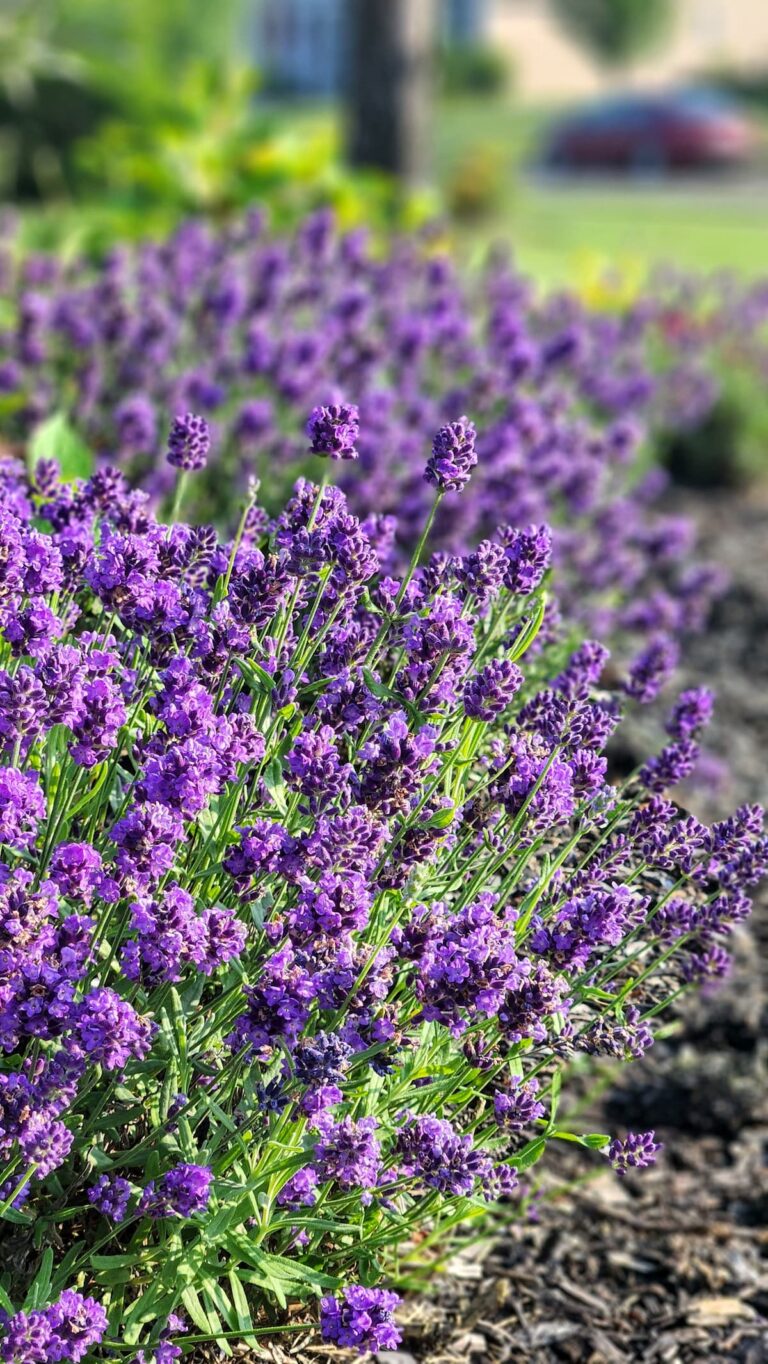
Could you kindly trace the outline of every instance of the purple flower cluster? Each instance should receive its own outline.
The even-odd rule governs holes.
[[[204,1212],[208,1204],[213,1173],[210,1168],[188,1163],[181,1163],[168,1171],[157,1181],[151,1181],[145,1188],[138,1203],[138,1211],[156,1219],[176,1216],[189,1219],[195,1213]]]
[[[718,397],[711,359],[725,343],[754,367],[763,353],[764,293],[727,287],[715,302],[709,282],[701,301],[691,283],[666,280],[619,318],[590,312],[573,296],[538,297],[499,253],[480,276],[465,281],[431,242],[396,242],[384,253],[361,234],[338,232],[327,210],[320,210],[289,236],[270,235],[262,214],[218,231],[199,222],[184,223],[168,241],[115,250],[99,264],[37,256],[26,264],[12,241],[1,241],[9,312],[0,358],[0,388],[9,399],[8,436],[25,438],[45,415],[70,407],[74,426],[88,445],[138,475],[152,497],[163,497],[173,484],[173,468],[198,471],[210,459],[204,497],[225,515],[249,476],[270,468],[269,495],[277,506],[295,467],[306,455],[305,418],[311,451],[339,462],[353,511],[399,517],[387,568],[395,569],[426,518],[435,488],[466,495],[443,497],[435,532],[444,549],[462,553],[490,535],[498,524],[561,523],[554,533],[554,552],[570,614],[602,630],[678,635],[699,625],[718,581],[688,565],[691,525],[657,512],[658,479],[634,486],[634,454],[645,437],[695,425]],[[163,459],[160,442],[168,411],[175,416]],[[26,628],[48,630],[35,602]]]
[[[352,404],[337,404],[329,406],[322,406],[314,408],[308,423],[308,433],[311,442],[310,453],[327,456],[334,460],[353,460],[358,458],[358,453],[354,446],[359,434],[359,413],[357,407]]]
[[[174,1318],[175,1295],[139,1302],[168,1281],[169,1246],[215,1277],[217,1247],[225,1236],[227,1266],[272,1260],[326,1273],[326,1225],[360,1223],[362,1236],[387,1238],[455,1213],[457,1199],[519,1199],[518,1168],[552,1113],[548,1075],[574,1050],[626,1058],[646,1051],[661,992],[720,977],[727,968],[727,941],[768,861],[762,811],[746,806],[708,829],[668,800],[665,787],[694,757],[712,705],[707,691],[685,691],[668,714],[666,749],[621,786],[610,784],[606,747],[631,697],[648,700],[668,676],[672,651],[654,635],[623,685],[602,644],[580,637],[578,623],[549,594],[552,537],[532,505],[522,529],[496,525],[468,552],[445,553],[427,540],[405,570],[392,547],[418,538],[405,523],[355,515],[343,489],[300,481],[276,517],[250,497],[231,540],[209,527],[158,521],[149,498],[109,465],[74,483],[8,458],[0,463],[0,1150],[2,1200],[32,1216],[79,1218],[87,1249],[111,1236],[125,1254],[125,1222],[141,1218],[142,1276],[126,1275],[118,1311]],[[76,1283],[95,1298],[62,1292],[52,1305],[9,1318],[0,1348],[11,1363],[40,1339],[43,1358],[77,1358],[113,1285],[109,1254],[78,1262]],[[323,1308],[328,1340],[383,1349],[397,1337],[383,1289],[348,1289]],[[446,491],[474,468],[468,423],[436,441]],[[617,1170],[647,1164],[653,1138],[628,1138],[610,1149]],[[311,427],[319,443],[349,442],[352,420],[331,409]],[[160,1364],[176,1359],[178,1326],[139,1336]],[[26,1301],[26,1262],[9,1270],[13,1301]],[[51,631],[19,629],[33,598]],[[339,1286],[353,1268],[338,1238]],[[258,1216],[265,1248],[249,1235]]]
[[[611,1141],[608,1151],[609,1158],[614,1168],[620,1176],[626,1175],[630,1170],[647,1168],[655,1163],[658,1154],[662,1149],[662,1144],[656,1142],[654,1130],[640,1133],[628,1133],[625,1138],[616,1138]]]
[[[321,1301],[320,1323],[323,1339],[344,1348],[355,1349],[362,1354],[369,1351],[396,1350],[402,1338],[393,1316],[400,1302],[398,1295],[389,1290],[353,1285],[345,1289],[340,1297],[326,1296]]]
[[[167,458],[169,464],[183,471],[192,471],[204,468],[210,447],[210,434],[207,422],[204,417],[191,413],[175,418],[168,437]],[[123,412],[123,429],[125,421]]]
[[[107,1328],[107,1316],[102,1306],[91,1297],[86,1297],[72,1290],[65,1290],[54,1304],[41,1310],[21,1311],[10,1317],[4,1312],[0,1324],[3,1335],[0,1345],[0,1358],[7,1364],[17,1364],[21,1361],[37,1364],[47,1361],[67,1360],[77,1364],[103,1339]]]

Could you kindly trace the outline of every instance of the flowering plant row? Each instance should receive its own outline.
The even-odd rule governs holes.
[[[312,215],[293,236],[271,236],[256,212],[223,232],[190,222],[164,243],[117,249],[100,265],[41,256],[19,259],[8,237],[1,266],[8,299],[6,329],[0,341],[0,429],[11,439],[37,433],[35,448],[60,455],[61,428],[40,426],[55,413],[99,459],[114,459],[160,501],[170,493],[172,471],[157,456],[168,412],[199,411],[215,429],[215,458],[188,506],[199,518],[225,520],[252,473],[260,474],[271,511],[279,510],[306,454],[300,431],[310,408],[353,394],[361,415],[360,461],[343,465],[340,481],[355,514],[395,514],[385,567],[400,572],[430,509],[430,493],[422,478],[424,452],[436,429],[470,411],[478,427],[479,469],[466,498],[443,502],[433,530],[433,546],[463,552],[503,523],[552,525],[561,601],[571,620],[602,636],[679,635],[699,627],[721,576],[693,558],[694,528],[683,518],[660,515],[655,508],[663,478],[646,467],[656,431],[690,425],[710,408],[716,393],[713,359],[726,347],[759,354],[766,307],[764,291],[724,289],[701,300],[685,281],[665,280],[620,316],[591,313],[570,296],[540,298],[504,259],[493,258],[484,274],[464,280],[426,237],[398,241],[382,256],[359,231],[338,236],[328,213]]]
[[[478,459],[474,426],[463,417],[438,429],[424,472],[432,503],[410,562],[396,578],[385,572],[389,531],[375,515],[359,521],[340,489],[302,479],[273,519],[249,495],[234,538],[222,543],[211,527],[157,521],[146,496],[107,466],[85,481],[62,484],[53,465],[4,462],[0,484],[0,732],[0,956],[0,1225],[4,1242],[0,1358],[11,1364],[98,1356],[168,1363],[197,1341],[257,1342],[263,1333],[291,1327],[278,1313],[293,1301],[319,1296],[324,1339],[364,1349],[396,1345],[396,1262],[498,1208],[517,1216],[530,1194],[530,1170],[552,1140],[576,1141],[623,1173],[654,1159],[655,1134],[583,1134],[568,1123],[563,1081],[575,1057],[637,1057],[651,1045],[658,1015],[686,987],[727,969],[725,941],[767,859],[761,811],[746,807],[709,829],[682,813],[664,792],[693,766],[712,698],[702,690],[683,693],[668,712],[666,745],[624,784],[611,784],[604,750],[625,706],[655,698],[674,660],[652,643],[615,692],[603,685],[608,650],[562,626],[543,631],[552,540],[546,525],[503,526],[467,554],[432,554],[427,538],[441,508],[464,493]],[[308,445],[315,456],[354,460],[359,437],[356,410],[343,404],[312,412]],[[179,481],[193,479],[208,455],[209,433],[202,417],[176,419],[166,453]]]

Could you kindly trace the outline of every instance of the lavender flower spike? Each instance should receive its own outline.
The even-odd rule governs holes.
[[[433,441],[432,453],[427,463],[424,474],[425,480],[435,486],[442,492],[462,490],[469,481],[472,468],[477,464],[476,439],[476,430],[474,425],[465,415],[457,420],[446,424],[437,431]]]

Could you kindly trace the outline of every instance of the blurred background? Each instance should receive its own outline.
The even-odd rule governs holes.
[[[521,265],[546,283],[568,280],[596,298],[633,290],[655,259],[697,270],[733,269],[753,276],[763,270],[768,201],[768,7],[764,0],[220,0],[208,5],[189,0],[4,0],[0,12],[0,197],[19,209],[30,244],[95,249],[114,238],[160,232],[191,211],[225,215],[256,199],[268,199],[275,222],[290,221],[313,205],[331,202],[344,223],[413,224],[439,214],[459,250],[473,256],[500,236],[511,242]]]

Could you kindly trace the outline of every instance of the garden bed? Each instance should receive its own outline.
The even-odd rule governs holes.
[[[683,1008],[679,1032],[631,1069],[605,1097],[595,1116],[596,1126],[657,1127],[666,1149],[658,1166],[622,1183],[609,1171],[540,1206],[535,1220],[495,1244],[458,1255],[435,1285],[434,1296],[409,1299],[401,1317],[405,1336],[400,1352],[376,1357],[391,1364],[632,1364],[762,1363],[768,1359],[768,1196],[765,1183],[768,1146],[768,1000],[765,951],[768,940],[768,893],[762,892],[748,928],[742,928],[733,976],[720,990]],[[707,680],[719,694],[708,746],[733,766],[727,786],[700,788],[688,796],[701,817],[716,818],[735,802],[768,798],[768,689],[768,495],[762,490],[746,495],[685,495],[683,510],[697,519],[708,554],[727,568],[732,582],[708,633],[688,644],[685,683]],[[277,1363],[356,1359],[356,1354],[296,1342],[290,1347],[266,1346],[266,1356]],[[550,1158],[546,1184],[550,1189],[585,1172],[584,1158],[562,1146]]]
[[[584,1364],[626,1364],[630,1361],[738,1361],[761,1364],[768,1358],[768,1198],[766,1191],[768,1132],[766,948],[768,944],[768,895],[764,891],[743,934],[733,978],[719,992],[685,1007],[680,1035],[629,1071],[621,1087],[607,1094],[605,1122],[657,1127],[667,1149],[658,1167],[623,1185],[608,1173],[551,1204],[542,1204],[538,1222],[516,1231],[479,1261],[458,1263],[457,1274],[446,1276],[434,1305],[415,1307],[404,1345],[423,1364],[468,1360]],[[707,633],[688,644],[685,683],[706,679],[719,695],[708,747],[733,765],[730,789],[691,792],[697,815],[719,817],[728,801],[765,800],[768,793],[768,496],[763,488],[746,495],[686,495],[683,509],[699,523],[706,552],[727,568],[732,582]],[[564,1150],[549,1176],[553,1183],[574,1173],[580,1163]]]

